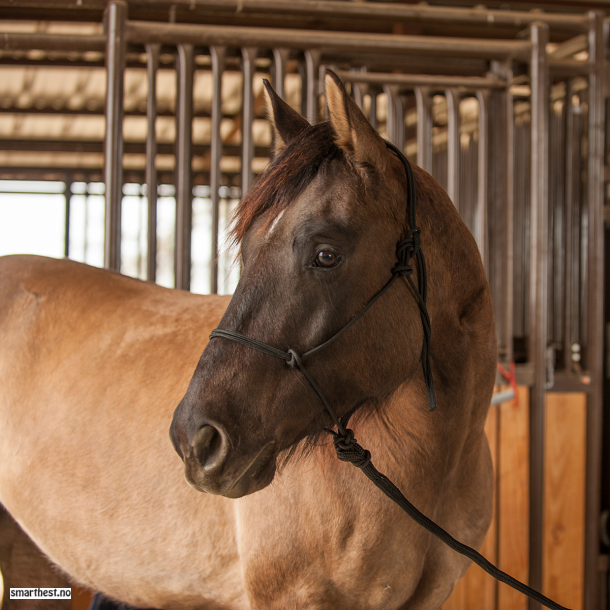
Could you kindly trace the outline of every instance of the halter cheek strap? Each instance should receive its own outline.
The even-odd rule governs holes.
[[[424,379],[428,391],[429,411],[435,411],[437,404],[430,362],[431,326],[426,304],[427,292],[426,265],[420,242],[420,230],[416,225],[416,192],[412,168],[403,153],[387,141],[386,146],[396,154],[403,164],[407,176],[408,188],[408,218],[410,229],[404,238],[397,245],[396,252],[398,261],[392,270],[392,276],[379,292],[370,299],[362,310],[326,341],[302,355],[291,349],[284,351],[239,333],[218,328],[212,331],[210,339],[223,338],[285,361],[291,368],[299,370],[319,397],[337,428],[337,432],[327,429],[332,436],[338,459],[352,464],[358,468],[387,496],[396,503],[415,521],[455,551],[467,557],[496,579],[512,587],[553,610],[568,610],[500,570],[472,548],[458,541],[415,507],[386,476],[379,472],[371,462],[371,454],[357,443],[352,430],[347,428],[349,415],[343,420],[339,418],[315,381],[304,366],[305,361],[334,342],[368,310],[393,284],[399,276],[406,278],[418,302],[423,330],[423,343],[421,356]],[[412,279],[413,269],[410,261],[416,257],[419,288]]]

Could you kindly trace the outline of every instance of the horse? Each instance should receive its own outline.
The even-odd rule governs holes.
[[[167,609],[439,609],[470,564],[418,526],[353,467],[336,459],[331,434],[333,421],[300,371],[243,345],[209,336],[216,327],[237,332],[277,348],[302,353],[336,333],[388,280],[396,260],[396,244],[408,230],[407,178],[402,163],[373,129],[333,72],[324,76],[328,120],[312,126],[266,85],[275,157],[237,207],[232,237],[240,247],[241,279],[232,297],[196,295],[164,288],[70,261],[25,256],[7,257],[0,264],[0,500],[45,554],[76,582],[134,606]],[[442,188],[429,174],[414,166],[418,224],[428,267],[428,311],[431,323],[431,367],[439,407],[431,413],[421,364],[423,332],[418,303],[406,279],[400,278],[357,322],[307,364],[308,371],[335,410],[382,470],[420,510],[468,545],[480,546],[491,521],[493,478],[484,425],[495,379],[496,341],[490,292],[476,243]]]

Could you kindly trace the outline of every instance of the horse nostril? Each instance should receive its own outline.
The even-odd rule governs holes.
[[[201,467],[208,469],[212,468],[224,459],[226,453],[223,436],[213,425],[204,425],[198,430],[193,439],[192,446],[193,455]]]

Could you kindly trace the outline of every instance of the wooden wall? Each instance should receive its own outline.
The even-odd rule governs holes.
[[[87,589],[80,587],[72,585],[71,610],[88,610],[88,609],[93,597],[93,593]]]
[[[544,541],[543,593],[571,610],[582,610],[583,593],[586,410],[586,395],[578,393],[548,393],[546,404],[546,429],[544,502],[545,506]],[[480,552],[501,569],[527,584],[528,576],[529,439],[529,390],[520,386],[517,406],[512,401],[490,408],[486,429],[493,460],[496,484],[493,522]],[[444,610],[527,610],[528,602],[526,597],[493,579],[476,566],[472,566],[443,606]]]

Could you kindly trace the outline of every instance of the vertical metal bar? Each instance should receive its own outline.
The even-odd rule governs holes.
[[[404,150],[405,135],[404,132],[404,106],[399,91],[398,85],[384,85],[383,90],[387,97],[387,131],[388,139],[396,145],[400,150]]]
[[[242,48],[243,99],[242,118],[242,197],[246,193],[252,183],[253,178],[252,165],[252,160],[254,156],[254,145],[252,129],[254,117],[253,81],[255,69],[255,60],[257,53],[257,48]]]
[[[73,179],[69,173],[65,179],[65,187],[64,191],[65,203],[65,218],[64,225],[65,229],[64,236],[64,257],[68,258],[70,251],[70,224],[71,198],[72,194],[71,190],[71,186]]]
[[[496,130],[491,134],[493,141],[490,145],[494,153],[492,158],[494,171],[493,182],[488,182],[488,188],[493,192],[489,204],[494,204],[494,216],[488,220],[495,229],[494,233],[497,242],[493,246],[492,253],[494,269],[500,278],[491,278],[495,288],[498,310],[498,332],[498,341],[500,356],[503,361],[510,362],[514,359],[514,263],[515,231],[514,188],[514,162],[515,156],[514,105],[510,85],[513,81],[512,60],[504,62],[492,62],[492,70],[508,84],[503,92],[490,92],[497,114]],[[496,204],[499,199],[501,203],[499,208]]]
[[[565,191],[566,195],[565,218],[565,254],[566,260],[565,264],[566,272],[565,284],[564,323],[564,341],[563,346],[564,366],[566,370],[572,369],[571,348],[573,341],[572,321],[573,309],[573,296],[575,277],[575,267],[573,263],[574,239],[574,190],[575,186],[574,173],[574,159],[575,149],[580,151],[580,143],[575,139],[574,118],[574,108],[572,103],[573,87],[573,82],[569,79],[566,83],[566,110],[565,119],[566,123],[565,176]],[[578,219],[575,224],[578,228]]]
[[[549,38],[548,25],[536,22],[530,26],[531,41],[533,46],[530,69],[531,99],[531,202],[530,221],[531,225],[530,266],[529,356],[534,369],[534,379],[530,397],[530,545],[529,552],[530,586],[541,591],[543,562],[543,508],[545,421],[545,402],[547,325],[546,321],[548,294],[547,272],[548,264],[548,139],[549,81],[546,48]],[[530,610],[538,610],[539,604],[530,600]]]
[[[318,98],[319,88],[318,84],[320,60],[320,51],[316,49],[305,51],[306,79],[306,118],[312,125],[318,123]]]
[[[147,62],[148,91],[147,104],[147,116],[148,124],[146,146],[146,191],[148,212],[147,217],[147,267],[146,274],[147,280],[154,282],[156,278],[157,232],[157,183],[156,160],[157,147],[156,138],[156,118],[157,114],[156,97],[156,83],[157,71],[159,64],[160,44],[146,44]]]
[[[189,290],[191,274],[191,243],[192,209],[191,159],[192,137],[193,96],[194,60],[194,53],[193,46],[189,44],[177,46],[177,65],[176,134],[176,206],[175,273],[175,288]]]
[[[365,113],[365,109],[364,104],[365,100],[365,96],[368,90],[368,85],[361,83],[352,83],[352,89],[354,97],[355,102],[362,112]]]
[[[604,17],[602,12],[590,12],[589,47],[589,60],[591,72],[589,78],[589,144],[588,167],[589,220],[588,231],[589,260],[588,306],[589,314],[587,356],[587,366],[591,374],[591,391],[588,398],[587,411],[587,456],[585,538],[585,576],[584,609],[591,610],[599,607],[598,575],[599,531],[602,441],[603,374],[603,344],[604,314],[603,309],[604,283],[604,221],[603,217],[604,157],[604,124],[605,112],[604,83],[605,65],[604,32]]]
[[[289,53],[289,49],[273,49],[274,68],[274,72],[272,81],[273,87],[277,94],[284,100],[285,95],[285,88],[286,66]]]
[[[509,360],[509,344],[512,344],[512,333],[507,332],[507,322],[512,320],[512,273],[508,272],[509,259],[512,254],[512,223],[512,209],[509,216],[508,195],[508,158],[509,150],[507,134],[512,134],[513,119],[507,113],[507,94],[510,81],[507,81],[507,88],[489,91],[487,102],[488,123],[487,148],[489,156],[487,171],[488,211],[488,226],[487,230],[489,271],[488,276],[494,307],[498,344],[498,359],[503,363]],[[491,62],[491,73],[502,79],[506,78],[507,68],[506,62]],[[509,308],[509,297],[511,304]]]
[[[427,87],[418,87],[414,89],[416,101],[417,113],[417,163],[421,168],[430,173],[432,172],[432,97]]]
[[[121,213],[122,185],[123,123],[123,76],[125,67],[127,4],[121,0],[113,0],[107,5],[106,20],[107,33],[106,54],[107,83],[106,90],[106,123],[104,147],[105,213],[104,263],[106,268],[120,271]]]
[[[371,102],[369,116],[369,120],[371,124],[376,130],[378,129],[377,106],[377,93],[374,89],[370,89],[370,98]]]
[[[505,187],[506,199],[505,204],[506,210],[505,214],[506,231],[505,235],[506,245],[505,304],[506,308],[505,317],[505,337],[504,335],[506,361],[511,363],[514,359],[514,296],[514,235],[515,231],[514,194],[514,158],[515,152],[514,133],[514,101],[510,86],[513,80],[513,68],[511,60],[507,60],[504,69],[504,77],[507,84],[505,92],[505,151],[506,159],[505,164],[506,178]]]
[[[212,81],[211,132],[210,188],[211,192],[212,222],[210,273],[210,293],[215,295],[218,291],[218,252],[219,210],[220,200],[219,189],[221,185],[221,175],[220,164],[222,153],[221,123],[222,119],[222,77],[225,65],[226,51],[225,47],[210,47],[212,66]]]
[[[396,145],[397,130],[396,127],[396,115],[394,101],[394,88],[388,85],[384,85],[383,90],[386,96],[387,103],[386,104],[387,111],[386,118],[386,132],[388,140],[389,140]]]
[[[306,93],[307,89],[307,76],[305,67],[303,62],[299,61],[298,66],[298,71],[301,81],[301,96],[300,105],[301,107],[300,112],[302,116],[307,116],[307,97]]]
[[[486,274],[489,278],[488,220],[488,156],[489,152],[488,148],[489,132],[488,134],[489,118],[488,106],[489,96],[489,91],[477,90],[476,95],[479,104],[478,115],[478,149],[477,153],[478,171],[476,229],[477,239]]]
[[[460,145],[459,122],[459,107],[460,97],[457,88],[446,88],[445,93],[447,102],[448,122],[447,176],[447,192],[458,211],[460,211],[459,190],[459,169]]]

